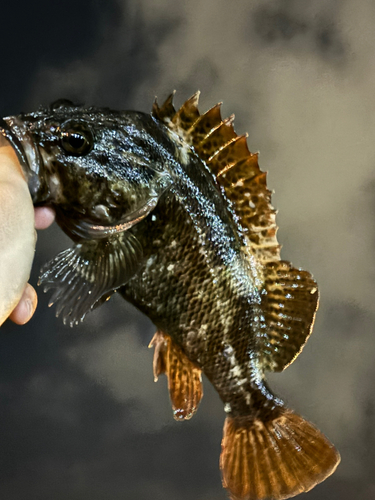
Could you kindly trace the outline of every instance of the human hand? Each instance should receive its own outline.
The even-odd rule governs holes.
[[[8,318],[18,324],[24,324],[33,316],[37,303],[37,295],[32,286],[27,283],[34,255],[36,238],[35,229],[43,229],[49,226],[54,221],[54,211],[49,208],[40,208],[34,209],[31,197],[23,170],[14,150],[6,138],[0,135],[0,325]]]
[[[28,322],[33,315],[37,306],[37,295],[35,290],[28,282],[22,296],[18,304],[8,318],[18,325],[22,325]],[[55,216],[54,211],[48,207],[35,208],[35,229],[45,229],[53,223]]]

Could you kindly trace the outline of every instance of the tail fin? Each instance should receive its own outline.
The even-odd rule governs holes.
[[[282,409],[275,418],[264,422],[257,417],[232,417],[228,416],[225,422],[220,461],[220,466],[222,473],[223,486],[229,490],[232,500],[258,500],[271,499],[278,500],[290,498],[300,493],[308,491],[332,474],[340,461],[340,455],[334,447],[318,429],[300,416],[289,410]]]

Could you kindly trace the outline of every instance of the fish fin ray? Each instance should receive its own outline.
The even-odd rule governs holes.
[[[84,240],[73,247],[60,253],[52,260],[43,267],[38,284],[43,286],[45,291],[52,289],[54,290],[50,303],[57,303],[57,315],[62,315],[64,323],[68,323],[72,326],[83,320],[87,313],[101,303],[104,296],[106,300],[114,290],[126,284],[139,268],[143,258],[142,248],[136,237],[131,232],[123,232],[104,239],[87,241]]]
[[[205,140],[215,130],[220,126],[222,122],[221,113],[221,103],[218,103],[198,118],[194,124],[187,130],[185,135],[187,136],[188,142],[190,144],[194,147],[198,146],[201,142]]]
[[[229,159],[229,163],[233,159],[234,163],[225,167],[221,161],[218,181],[225,191],[226,196],[239,220],[244,235],[248,242],[251,253],[263,264],[280,259],[280,251],[281,247],[277,239],[276,211],[271,203],[271,191],[267,188],[266,173],[261,171],[258,165],[258,155],[250,153],[248,157],[239,157],[243,155],[243,146],[235,160],[233,154]]]
[[[190,129],[197,120],[199,118],[200,114],[198,109],[198,105],[200,92],[198,90],[194,95],[189,98],[179,109],[175,114],[171,120],[171,124],[175,129],[177,131],[186,131]],[[183,134],[184,136],[187,134]]]
[[[177,421],[190,419],[195,413],[203,396],[203,389],[201,377],[201,370],[189,360],[178,345],[173,342],[170,336],[158,330],[154,336],[148,347],[155,347],[153,364],[154,378],[156,382],[159,375],[165,373],[168,379],[168,386],[174,417]]]
[[[154,335],[148,347],[150,348],[154,347],[153,363],[153,367],[154,381],[157,382],[160,374],[165,374],[166,370],[165,353],[167,346],[167,341],[163,333],[158,330]]]
[[[247,158],[250,154],[247,144],[247,134],[239,136],[237,135],[229,141],[222,147],[218,150],[207,160],[211,167],[216,176],[219,178],[222,173],[226,171],[238,162]]]
[[[217,179],[218,184],[222,187],[229,204],[234,213],[234,217],[249,246],[251,252],[262,264],[271,261],[280,260],[280,246],[277,240],[276,212],[271,203],[271,191],[267,189],[266,174],[260,170],[258,163],[258,155],[250,152],[247,146],[247,135],[238,136],[233,127],[233,116],[223,120],[220,113],[221,102],[202,115],[198,111],[198,92],[185,102],[177,112],[171,105],[172,100],[171,95],[161,108],[153,108],[153,115],[162,121],[170,128],[184,139],[195,151],[200,158],[205,162]]]
[[[295,268],[288,262],[284,261],[268,262],[264,268],[265,279],[263,293],[261,293],[261,307],[264,317],[267,332],[257,337],[260,344],[261,360],[264,369],[271,371],[282,371],[294,361],[301,351],[312,331],[319,300],[317,284],[309,272]]]
[[[219,126],[212,131],[209,135],[198,144],[195,148],[200,158],[206,162],[213,173],[216,177],[219,169],[216,160],[217,157],[222,150],[226,148],[233,142],[237,141],[238,137],[233,128],[233,122],[229,119],[222,121]]]
[[[157,102],[157,99],[155,99],[152,110],[152,115],[156,118],[160,120],[168,123],[174,115],[175,115],[176,111],[173,104],[173,99],[175,94],[174,90],[168,97],[160,108]]]
[[[303,492],[307,492],[334,472],[340,460],[340,455],[331,443],[315,426],[292,411],[282,408],[273,416],[268,414],[264,421],[260,415],[253,417],[236,417],[228,416],[225,421],[220,462],[223,486],[229,490],[232,500],[265,500],[269,498],[276,500],[286,499]]]

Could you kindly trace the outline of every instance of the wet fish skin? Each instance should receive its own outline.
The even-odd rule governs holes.
[[[41,109],[39,111],[5,119],[5,129],[11,141],[15,139],[21,141],[24,151],[23,164],[28,163],[26,170],[33,199],[35,205],[50,204],[57,210],[57,223],[63,216],[65,220],[72,220],[70,226],[79,225],[79,220],[88,220],[98,224],[115,225],[123,215],[137,210],[141,204],[153,197],[157,197],[165,188],[168,182],[164,175],[164,165],[173,150],[173,145],[165,141],[163,147],[155,148],[154,144],[161,134],[160,128],[150,115],[133,112],[122,113],[105,109],[85,108],[71,104],[65,104]],[[96,145],[86,155],[71,154],[62,147],[62,136],[70,130],[89,134],[89,141]]]
[[[160,200],[152,215],[133,228],[133,232],[144,249],[146,259],[143,267],[120,292],[126,298],[146,314],[160,330],[170,335],[173,341],[180,345],[188,358],[199,366],[214,385],[226,405],[236,412],[244,406],[248,409],[252,400],[251,393],[263,385],[263,373],[257,364],[255,340],[257,333],[253,319],[259,309],[260,297],[253,280],[249,279],[249,267],[241,252],[241,238],[230,230],[232,225],[225,210],[221,210],[223,201],[217,212],[209,213],[209,197],[218,191],[216,186],[212,183],[212,193],[185,193],[182,186],[174,185]],[[189,180],[180,173],[179,177],[181,184],[187,184]],[[215,235],[210,234],[209,228],[215,223]],[[246,385],[238,384],[241,379],[246,379]],[[240,331],[247,332],[242,336],[237,336]],[[274,397],[270,404],[275,405]]]
[[[222,446],[221,464],[223,483],[234,500],[282,499],[309,490],[333,472],[339,461],[339,455],[329,441],[311,424],[287,408],[281,399],[272,394],[265,380],[265,370],[280,371],[290,364],[299,353],[311,331],[318,300],[317,286],[310,274],[280,260],[272,207],[264,176],[243,140],[234,133],[230,120],[222,121],[215,107],[204,115],[199,115],[193,96],[177,113],[168,99],[162,108],[154,106],[153,115],[77,106],[62,100],[47,109],[4,119],[0,124],[3,133],[12,141],[24,165],[35,205],[50,204],[55,208],[59,225],[75,242],[75,247],[61,253],[45,267],[41,280],[45,287],[55,289],[51,301],[58,304],[58,310],[69,323],[75,324],[116,290],[148,316],[159,329],[151,343],[155,347],[154,375],[167,374],[175,419],[192,418],[202,396],[201,371],[205,374],[219,393],[227,415]]]

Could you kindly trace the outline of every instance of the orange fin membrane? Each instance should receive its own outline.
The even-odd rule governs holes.
[[[201,370],[194,365],[177,345],[172,340],[170,336],[165,334],[157,330],[148,347],[154,347],[153,369],[155,381],[157,381],[159,375],[165,373],[168,379],[168,385],[173,412],[175,420],[187,420],[191,418],[197,410],[203,395],[203,390],[201,378]]]
[[[264,268],[265,281],[264,286],[265,292],[261,297],[261,306],[267,328],[257,339],[259,343],[263,368],[270,371],[281,371],[291,364],[301,351],[312,331],[319,300],[319,295],[317,285],[309,272],[294,268],[289,262],[283,261],[267,262]]]
[[[334,472],[340,461],[340,455],[334,447],[322,433],[312,424],[293,412],[285,409],[276,418],[264,422],[258,418],[246,417],[227,417],[224,428],[220,466],[222,473],[223,486],[229,490],[232,500],[263,500],[268,499],[279,500],[289,498],[303,492],[307,492]]]

